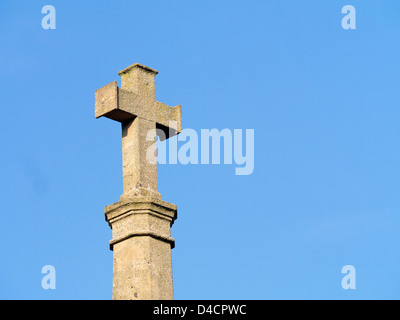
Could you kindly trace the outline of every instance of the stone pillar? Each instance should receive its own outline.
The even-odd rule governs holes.
[[[105,208],[105,214],[106,220],[112,229],[112,239],[110,243],[110,249],[114,251],[113,256],[113,300],[173,300],[173,292],[171,250],[174,246],[174,240],[171,236],[170,228],[177,216],[177,207],[173,204],[161,200],[148,197],[125,199]]]

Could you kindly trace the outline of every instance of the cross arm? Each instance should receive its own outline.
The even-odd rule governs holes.
[[[155,106],[157,117],[156,121],[158,129],[162,129],[166,135],[166,140],[171,136],[178,134],[182,131],[182,129],[181,104],[174,107],[171,107],[161,102],[155,101]]]
[[[117,85],[117,81],[115,81],[95,91],[95,117],[99,118],[103,116],[111,119],[117,121],[121,122],[125,121],[134,117],[128,110],[124,110],[124,108],[120,108],[119,98],[120,94],[120,90]]]
[[[150,101],[133,92],[130,92],[119,88],[116,81],[115,81],[95,91],[95,118],[104,117],[120,122],[139,117],[156,123],[156,127],[164,131],[166,138],[178,134],[182,131],[181,114],[181,106],[179,105],[172,107],[160,102],[154,100]]]

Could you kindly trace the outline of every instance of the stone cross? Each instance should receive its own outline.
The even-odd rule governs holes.
[[[115,81],[96,91],[95,96],[95,118],[104,117],[120,122],[122,127],[123,192],[120,201],[105,208],[105,218],[112,230],[112,239],[110,243],[110,249],[114,251],[113,258],[113,299],[136,299],[140,300],[149,299],[154,300],[173,299],[171,250],[174,246],[174,240],[170,235],[170,228],[177,216],[177,206],[161,200],[157,185],[157,164],[147,159],[148,150],[155,142],[153,133],[153,140],[148,138],[148,134],[158,129],[164,130],[165,135],[160,135],[160,139],[168,138],[181,132],[181,106],[170,107],[155,100],[155,86],[154,82],[157,71],[140,64],[135,64],[119,72],[121,79],[121,89]]]

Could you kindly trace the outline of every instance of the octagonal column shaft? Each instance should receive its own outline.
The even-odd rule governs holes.
[[[113,299],[118,300],[173,300],[173,285],[172,272],[171,249],[174,245],[174,239],[170,237],[170,228],[176,218],[176,206],[166,202],[149,198],[138,198],[133,200],[119,202],[106,208],[106,219],[112,229],[113,238],[110,242],[110,248],[114,251],[113,268]]]

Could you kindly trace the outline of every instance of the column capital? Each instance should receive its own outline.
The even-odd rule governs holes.
[[[170,235],[170,228],[177,217],[177,206],[168,202],[149,197],[132,197],[110,205],[105,208],[105,218],[113,232],[113,236],[110,242],[110,250],[113,250],[114,245],[132,237],[150,237],[161,241],[170,243],[173,249],[175,245],[175,240]]]

